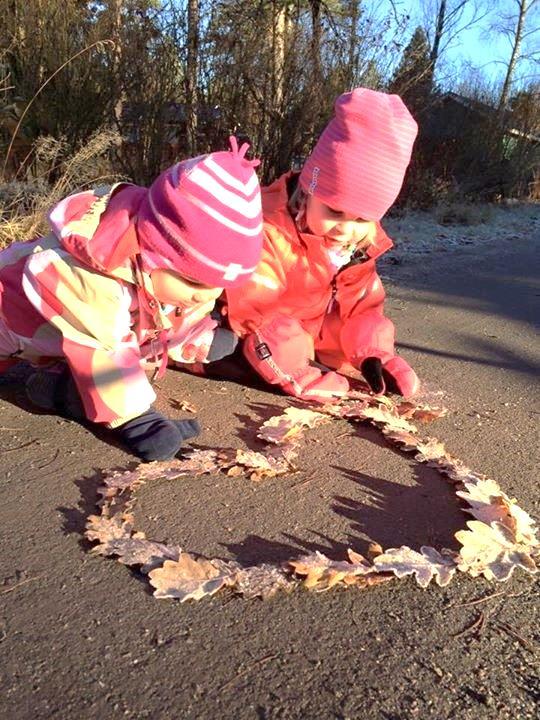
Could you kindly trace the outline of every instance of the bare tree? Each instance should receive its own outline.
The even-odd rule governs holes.
[[[499,101],[499,109],[507,108],[512,87],[520,60],[528,59],[532,60],[540,58],[540,50],[534,49],[529,53],[525,54],[524,45],[527,39],[540,32],[540,25],[532,20],[534,11],[539,7],[539,0],[512,0],[513,12],[509,14],[503,14],[496,28],[510,40],[511,46],[511,54],[506,68],[505,77]]]
[[[478,0],[423,0],[423,25],[429,40],[431,48],[430,54],[431,72],[432,78],[434,78],[438,62],[441,56],[463,31],[477,24],[489,14],[490,9]]]
[[[196,155],[197,139],[197,131],[198,77],[199,31],[199,0],[188,0],[187,57],[185,83],[186,107],[186,116],[187,150],[189,155]]]

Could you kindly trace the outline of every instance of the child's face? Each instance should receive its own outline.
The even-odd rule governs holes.
[[[328,243],[342,246],[355,247],[360,244],[369,235],[373,228],[373,222],[363,220],[349,213],[333,209],[319,200],[314,195],[308,195],[306,203],[306,223],[311,233],[325,238]]]
[[[162,303],[185,307],[191,307],[198,304],[204,304],[215,301],[222,292],[222,288],[218,288],[208,287],[168,269],[156,269],[151,272],[151,278],[156,298]]]

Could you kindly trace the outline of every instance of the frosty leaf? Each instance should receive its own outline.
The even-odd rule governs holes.
[[[290,472],[292,468],[291,461],[295,454],[288,449],[276,448],[264,453],[253,451],[237,450],[234,460],[230,462],[230,466],[226,473],[230,476],[240,476],[245,470],[252,471],[249,478],[256,481]]]
[[[160,479],[172,479],[190,474],[196,475],[214,472],[218,469],[220,453],[213,450],[198,450],[187,453],[185,458],[145,463],[141,463],[133,470],[120,473],[116,472],[104,478],[104,483],[112,494],[127,488],[134,488],[144,482]]]
[[[240,570],[236,576],[236,581],[233,588],[234,592],[241,594],[246,598],[251,598],[260,597],[263,599],[267,599],[273,596],[279,591],[291,592],[295,587],[298,582],[288,577],[286,573],[280,568],[270,564],[263,564],[251,567]]]
[[[374,565],[379,572],[392,572],[399,578],[415,574],[418,584],[425,589],[433,578],[439,586],[445,586],[450,582],[456,569],[456,564],[448,550],[444,555],[433,548],[422,546],[419,553],[406,546],[395,549],[390,549],[374,558]]]
[[[393,430],[391,431],[385,431],[384,434],[389,440],[402,446],[402,450],[409,452],[417,449],[420,439],[412,433],[401,430]]]
[[[142,572],[147,573],[153,569],[162,565],[165,560],[178,560],[181,550],[179,547],[171,547],[161,543],[151,541],[144,538],[133,537],[129,538],[112,539],[94,549],[93,553],[108,556],[115,555],[120,563],[127,565],[138,565],[142,566]]]
[[[393,431],[398,430],[403,430],[412,433],[417,433],[417,428],[406,420],[400,417],[392,410],[387,409],[383,407],[374,407],[352,406],[346,413],[346,417],[352,418],[356,418],[360,420],[368,420],[371,422],[383,425],[385,429]]]
[[[258,433],[258,437],[267,442],[277,444],[290,441],[302,433],[304,427],[312,428],[318,425],[328,421],[327,414],[307,409],[292,407],[287,407],[283,415],[273,417],[266,421],[261,427]]]
[[[334,561],[317,551],[315,553],[309,554],[294,560],[288,561],[287,566],[292,568],[295,574],[305,576],[303,584],[307,589],[327,590],[339,583],[350,585],[356,583],[357,576],[362,576],[373,572],[373,567],[368,564],[363,557],[353,553],[353,557],[360,557],[361,561],[357,562]]]
[[[424,405],[418,405],[409,401],[403,401],[396,406],[397,413],[404,418],[417,420],[423,422],[430,422],[441,417],[444,417],[448,412],[447,408]]]
[[[183,552],[177,561],[166,560],[163,566],[150,571],[148,575],[152,586],[156,589],[153,595],[157,598],[174,598],[184,602],[190,599],[198,600],[207,595],[212,595],[217,592],[229,582],[231,575],[226,572],[215,567],[211,561],[200,558],[196,560],[190,554]]]
[[[93,541],[99,541],[102,545],[113,540],[122,539],[126,539],[130,537],[132,528],[131,522],[127,521],[119,515],[110,518],[105,516],[90,515],[87,520],[85,535],[88,540]]]
[[[485,523],[500,522],[512,531],[516,542],[534,546],[539,543],[536,537],[536,525],[534,520],[522,509],[518,506],[515,499],[511,499],[502,491],[497,483],[490,479],[478,480],[473,482],[465,480],[465,490],[456,492],[458,496],[465,500],[470,507],[465,510],[477,519]]]
[[[422,462],[426,462],[446,457],[447,453],[444,444],[435,438],[426,438],[428,439],[418,442],[417,448],[420,453],[414,458]]]
[[[488,580],[504,581],[509,578],[516,567],[521,567],[527,571],[533,573],[537,570],[535,563],[531,556],[531,546],[515,543],[514,532],[500,522],[494,522],[488,525],[480,521],[475,520],[467,522],[468,529],[457,532],[455,536],[462,545],[458,560],[458,567],[461,571],[470,573],[474,578],[482,574]]]

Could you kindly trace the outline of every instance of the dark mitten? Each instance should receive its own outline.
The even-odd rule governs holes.
[[[362,362],[360,368],[361,372],[373,393],[377,394],[381,394],[385,392],[385,382],[383,376],[383,372],[382,361],[376,357],[369,357]]]
[[[234,352],[238,342],[238,338],[230,329],[218,327],[214,332],[214,336],[205,362],[214,362],[230,355]]]
[[[114,430],[114,431],[131,451],[145,461],[164,460],[172,459],[179,451],[183,442],[198,435],[200,431],[199,423],[195,419],[173,421],[166,418],[152,408],[141,415],[127,422]]]

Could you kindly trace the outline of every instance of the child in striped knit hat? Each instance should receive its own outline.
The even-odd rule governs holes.
[[[68,196],[49,212],[52,233],[37,240],[14,244],[0,252],[0,370],[25,359],[37,367],[26,383],[27,396],[37,406],[69,416],[103,424],[132,452],[146,461],[170,459],[175,456],[184,440],[199,434],[195,420],[172,421],[151,408],[155,395],[144,369],[148,361],[159,362],[159,373],[164,372],[169,359],[181,363],[214,361],[233,351],[237,340],[231,331],[220,327],[210,314],[221,291],[246,282],[261,258],[262,224],[260,189],[254,168],[259,162],[246,160],[247,144],[239,148],[231,137],[231,151],[213,153],[182,162],[162,173],[149,189],[125,183]]]
[[[288,173],[263,190],[264,238],[262,260],[249,281],[240,289],[231,288],[226,291],[231,327],[244,338],[243,352],[252,367],[267,381],[300,398],[324,402],[344,395],[349,388],[345,375],[357,376],[360,372],[374,393],[393,391],[409,397],[418,391],[419,379],[405,360],[395,354],[393,323],[383,315],[384,290],[376,269],[376,259],[393,245],[379,222],[399,194],[418,128],[400,97],[360,87],[339,97],[335,104],[335,115],[322,134],[300,174]],[[323,372],[325,367],[339,372]]]

